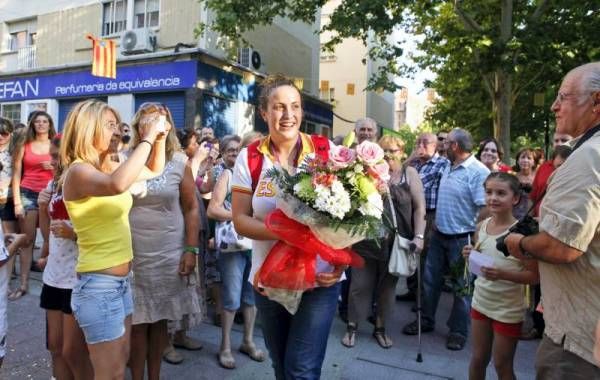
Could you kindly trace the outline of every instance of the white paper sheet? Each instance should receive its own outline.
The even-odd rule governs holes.
[[[483,267],[487,267],[489,268],[494,267],[494,261],[491,256],[485,255],[478,251],[472,250],[469,255],[469,270],[474,274],[478,276],[484,276],[480,269]]]

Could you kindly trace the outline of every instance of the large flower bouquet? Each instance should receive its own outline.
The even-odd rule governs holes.
[[[387,192],[387,183],[389,179],[389,168],[384,159],[384,152],[377,144],[366,141],[352,149],[344,145],[331,147],[327,161],[317,158],[307,159],[295,174],[290,174],[286,171],[276,167],[270,170],[268,174],[279,187],[277,209],[269,214],[265,220],[266,226],[281,238],[269,252],[258,274],[258,284],[265,295],[283,305],[291,314],[296,312],[303,292],[316,286],[317,265],[324,262],[334,266],[347,265],[360,267],[364,264],[362,258],[347,248],[361,240],[381,237],[384,231],[382,220],[383,212],[383,194]],[[347,138],[344,144],[351,145]]]

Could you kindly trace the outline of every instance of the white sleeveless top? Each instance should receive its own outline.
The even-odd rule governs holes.
[[[502,280],[491,281],[482,276],[476,278],[474,292],[472,299],[472,307],[488,317],[501,322],[508,323],[517,323],[522,322],[524,318],[525,300],[525,285],[515,283],[510,281]],[[521,261],[511,256],[505,257],[502,252],[496,250],[496,238],[506,233],[506,231],[496,235],[491,235],[487,233],[487,227],[491,218],[484,220],[480,228],[478,237],[480,244],[480,252],[493,258],[495,268],[513,272],[518,272],[526,270]]]

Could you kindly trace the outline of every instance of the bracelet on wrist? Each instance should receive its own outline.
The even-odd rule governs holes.
[[[146,139],[142,139],[141,141],[140,139],[140,144],[143,143],[148,143],[152,149],[153,145],[150,141]]]
[[[525,249],[523,245],[523,241],[525,237],[524,237],[520,239],[518,244],[519,248],[521,251],[522,256],[526,258],[533,258],[533,256]]]
[[[183,252],[186,253],[192,253],[195,255],[199,255],[200,252],[199,247],[191,246],[185,246]]]

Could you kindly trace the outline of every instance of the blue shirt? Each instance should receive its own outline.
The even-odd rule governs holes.
[[[475,231],[476,227],[476,221],[480,207],[485,206],[485,197],[484,182],[491,171],[472,155],[463,162],[455,167],[449,166],[445,169],[440,182],[436,212],[436,225],[438,230],[443,233],[452,235]]]
[[[441,177],[443,173],[450,164],[448,159],[439,155],[437,152],[427,162],[423,163],[419,161],[414,162],[412,165],[418,172],[423,185],[426,205],[426,210],[435,210],[437,202],[438,192]]]

